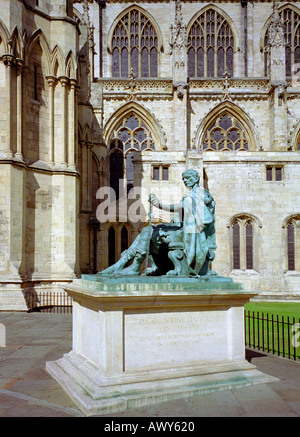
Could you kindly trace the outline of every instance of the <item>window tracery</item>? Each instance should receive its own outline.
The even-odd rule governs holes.
[[[243,271],[256,269],[258,264],[257,254],[258,250],[255,244],[258,244],[257,236],[258,228],[262,227],[260,221],[254,216],[244,213],[242,213],[232,218],[227,226],[230,230],[231,252],[232,268],[235,270],[239,270]]]
[[[121,195],[119,187],[119,181],[124,178],[128,193],[133,186],[134,182],[134,165],[133,160],[135,152],[142,152],[155,150],[155,146],[150,129],[145,124],[141,118],[134,114],[131,114],[124,118],[115,131],[109,146],[110,152],[110,185],[115,191],[117,200]]]
[[[226,19],[219,13],[213,9],[209,9],[203,13],[195,20],[188,33],[188,63],[189,77],[222,77],[226,69],[231,76],[233,76],[234,68],[233,62],[234,58],[234,37],[230,26]]]
[[[220,114],[208,127],[204,137],[203,144],[203,150],[213,150],[217,151],[224,150],[230,150],[234,151],[239,150],[250,150],[250,142],[247,134],[245,130],[242,126],[240,122],[232,115],[226,112],[227,113]]]
[[[123,16],[116,25],[112,37],[112,73],[113,77],[129,77],[131,70],[135,77],[158,77],[158,38],[154,27],[149,18],[145,16],[142,12],[136,9],[132,9]]]
[[[299,272],[300,270],[300,214],[295,214],[287,218],[283,226],[284,231],[285,235],[284,238],[286,250],[286,267],[287,271],[294,271]]]
[[[294,10],[288,7],[278,12],[282,22],[284,34],[286,45],[285,49],[285,53],[286,73],[287,77],[291,77],[294,71],[293,70],[295,65],[300,63],[300,15]],[[265,76],[267,76],[268,70],[268,43],[269,39],[268,28],[265,35],[264,44],[265,70]]]

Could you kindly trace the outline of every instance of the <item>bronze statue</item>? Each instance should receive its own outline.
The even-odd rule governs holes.
[[[214,258],[215,242],[215,203],[210,193],[205,189],[199,186],[200,177],[197,171],[190,169],[182,173],[182,180],[189,191],[179,204],[165,205],[161,204],[156,196],[152,193],[149,197],[150,204],[163,210],[174,212],[173,220],[168,224],[151,225],[151,219],[149,226],[145,227],[127,250],[123,251],[119,260],[114,264],[97,275],[140,275],[141,266],[146,257],[146,265],[145,274],[153,276],[171,275],[180,276],[217,275],[209,267]],[[148,272],[148,260],[152,265]]]

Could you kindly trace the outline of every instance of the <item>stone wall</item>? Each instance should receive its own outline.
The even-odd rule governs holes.
[[[247,1],[247,11],[240,1],[140,1],[133,3],[135,8],[151,20],[158,37],[158,76],[154,78],[128,77],[114,79],[112,69],[112,33],[120,17],[134,6],[129,1],[111,0],[99,11],[99,2],[74,2],[73,8],[69,1],[61,0],[35,2],[31,0],[0,1],[1,13],[0,32],[0,146],[0,309],[26,309],[24,296],[39,289],[56,290],[82,272],[90,273],[108,266],[108,231],[111,224],[116,232],[116,258],[121,254],[121,229],[125,225],[129,232],[129,245],[148,220],[148,194],[153,191],[164,201],[178,201],[184,193],[181,175],[186,168],[194,167],[205,174],[204,182],[216,200],[217,251],[213,267],[219,274],[232,277],[263,297],[298,299],[300,290],[299,189],[300,152],[297,148],[300,125],[299,84],[293,78],[285,77],[285,50],[272,1]],[[130,223],[123,218],[104,223],[94,232],[95,218],[100,199],[96,199],[97,189],[109,185],[110,177],[109,161],[110,143],[123,120],[131,115],[136,116],[151,133],[156,150],[135,153],[135,184],[142,187],[143,199],[139,221]],[[198,14],[212,8],[229,23],[234,40],[234,64],[232,76],[196,78],[189,77],[186,34]],[[248,150],[203,151],[204,137],[221,114],[231,116],[241,128],[248,142]],[[253,269],[245,268],[245,253],[241,254],[241,269],[233,269],[232,231],[235,219],[244,224],[250,219],[253,227]],[[287,225],[293,220],[295,231],[295,270],[289,270],[287,260]],[[271,23],[273,31],[271,35],[268,77],[265,77],[264,40],[266,30]],[[154,165],[169,166],[169,180],[153,180],[152,174]],[[281,168],[281,181],[267,181],[267,167]],[[279,13],[287,7],[300,16],[300,2],[280,2]],[[170,220],[170,214],[155,211],[154,223]],[[95,261],[95,235],[97,242]]]

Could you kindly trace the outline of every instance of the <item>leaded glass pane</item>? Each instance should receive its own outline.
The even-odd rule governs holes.
[[[153,167],[153,180],[159,180],[159,172],[160,168],[158,167]]]
[[[295,270],[295,240],[294,225],[290,222],[287,228],[287,243],[288,263],[288,270]]]
[[[133,115],[129,117],[126,122],[126,126],[129,130],[133,131],[135,129],[139,126],[139,120]]]
[[[134,134],[134,138],[140,143],[141,143],[145,140],[147,136],[144,130],[142,129],[138,129]]]
[[[110,266],[115,263],[115,231],[113,227],[112,226],[109,228],[108,237],[108,262],[109,266]]]
[[[127,187],[127,192],[129,192],[129,190],[133,187],[134,177],[134,165],[133,163],[134,153],[133,151],[126,153],[126,173]],[[131,188],[128,188],[130,186]]]
[[[199,48],[197,51],[197,77],[204,77],[204,53],[202,48]]]
[[[211,47],[210,47],[207,52],[207,76],[210,77],[214,77],[214,49]]]
[[[123,195],[121,194],[119,188],[119,183],[123,178],[124,169],[123,166],[123,153],[118,151],[118,149],[115,150],[110,156],[110,187],[114,190],[116,195],[116,199],[120,199],[118,198]]]
[[[195,77],[195,52],[194,48],[190,48],[188,52],[188,74],[191,78]]]
[[[253,269],[253,230],[252,225],[249,221],[246,226],[246,268],[249,269]]]
[[[131,68],[132,66],[134,76],[138,76],[138,52],[137,48],[133,48],[131,54]]]
[[[115,48],[113,51],[112,57],[113,69],[113,77],[119,77],[120,75],[119,55],[119,51],[118,48]]]
[[[282,179],[282,168],[280,167],[276,167],[275,170],[275,175],[276,181],[281,181]]]
[[[125,143],[130,137],[131,139],[130,131],[129,133],[128,129],[124,128],[123,129],[119,131],[118,138],[122,141],[120,142]]]
[[[240,269],[240,228],[238,223],[236,221],[233,226],[233,269]]]
[[[141,56],[142,58],[142,77],[148,77],[149,75],[149,69],[148,54],[148,50],[145,46],[142,50]]]
[[[162,180],[168,180],[169,178],[169,168],[167,167],[163,167],[162,170]]]
[[[123,226],[123,227],[121,231],[121,252],[122,252],[128,248],[128,231],[126,227],[127,226]]]
[[[230,47],[227,49],[226,56],[226,63],[228,72],[230,76],[233,76],[234,72],[233,57],[233,49],[234,48]]]
[[[128,52],[126,48],[123,48],[121,52],[121,77],[128,77]]]
[[[221,46],[218,50],[217,55],[217,76],[220,77],[223,75],[224,71],[224,50]]]
[[[266,180],[268,181],[272,181],[272,167],[267,167],[266,170]]]
[[[150,77],[156,77],[158,76],[157,65],[157,50],[154,46],[150,51]]]

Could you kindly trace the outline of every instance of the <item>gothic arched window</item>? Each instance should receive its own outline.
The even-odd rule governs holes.
[[[116,258],[115,255],[115,242],[116,238],[115,234],[115,230],[113,226],[112,225],[109,229],[108,234],[108,265],[110,266],[115,263]]]
[[[233,269],[240,269],[240,226],[238,222],[235,222],[232,229],[232,234],[233,260]]]
[[[294,71],[295,65],[300,63],[300,15],[296,11],[292,9],[287,7],[279,12],[280,17],[282,22],[285,39],[286,44],[285,51],[286,73],[287,77],[291,77]],[[265,74],[267,77],[268,53],[268,35],[269,29],[267,29],[265,36],[264,42],[265,62]]]
[[[158,38],[154,27],[150,20],[140,11],[136,9],[132,9],[123,16],[115,26],[112,37],[112,73],[113,77],[129,77],[131,70],[136,77],[158,77]]]
[[[123,226],[121,232],[121,252],[122,252],[128,248],[128,230],[126,226]]]
[[[132,187],[133,189],[134,179],[134,165],[133,160],[135,152],[141,152],[155,150],[155,146],[150,129],[146,125],[141,118],[136,115],[133,114],[125,116],[121,124],[115,129],[113,138],[110,142],[110,186],[116,191],[116,199],[122,196],[119,189],[120,184],[120,180],[124,180],[128,193]]]
[[[295,270],[295,226],[293,222],[290,222],[287,227],[287,250],[288,266],[288,270],[293,271]]]
[[[296,141],[296,151],[300,151],[300,131],[299,131]]]
[[[230,230],[231,250],[232,268],[235,270],[254,270],[258,263],[257,254],[255,258],[254,249],[254,244],[257,239],[254,235],[257,235],[257,228],[262,226],[261,225],[258,219],[248,214],[242,214],[233,218],[231,222],[228,226]]]
[[[213,9],[209,9],[200,15],[193,23],[188,33],[188,67],[189,77],[221,77],[226,69],[232,77],[234,70],[233,64],[234,54],[234,37],[230,26],[226,19],[219,13]]]
[[[247,134],[245,130],[239,121],[232,115],[226,112],[217,117],[214,121],[210,123],[205,134],[202,144],[203,150],[213,150],[217,151],[224,150],[230,150],[234,151],[239,150],[250,150],[250,141]]]

